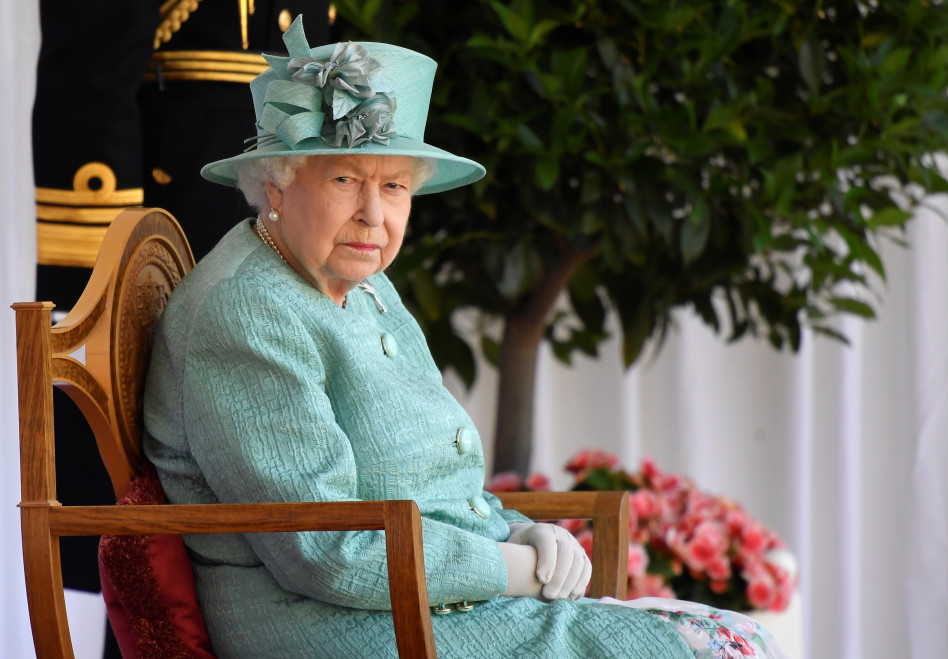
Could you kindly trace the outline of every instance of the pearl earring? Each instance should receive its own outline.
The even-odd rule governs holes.
[[[275,209],[270,209],[268,216],[271,222],[277,222],[280,220],[280,216],[279,212]]]

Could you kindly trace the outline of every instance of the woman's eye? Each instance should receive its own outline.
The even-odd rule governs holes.
[[[350,178],[351,177],[345,176],[340,176],[335,178],[336,181],[341,183],[345,183],[349,182]]]

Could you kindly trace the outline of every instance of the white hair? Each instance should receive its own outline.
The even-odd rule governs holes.
[[[237,185],[250,205],[259,213],[267,211],[270,207],[266,189],[267,183],[271,183],[281,190],[285,190],[294,181],[297,170],[305,164],[308,157],[319,157],[317,156],[281,156],[266,158],[254,158],[237,163],[235,168],[238,180]],[[437,174],[438,166],[434,159],[414,157],[411,181],[411,193],[413,194]]]
[[[258,213],[265,212],[270,208],[266,187],[267,183],[271,183],[279,189],[284,190],[294,181],[297,170],[305,164],[306,156],[284,156],[268,158],[256,158],[237,163],[235,168],[238,180],[238,187],[248,202]]]

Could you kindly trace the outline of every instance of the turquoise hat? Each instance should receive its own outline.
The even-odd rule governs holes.
[[[431,159],[437,163],[437,173],[414,193],[427,194],[456,188],[479,180],[486,172],[480,164],[426,144],[424,134],[433,80],[437,63],[422,54],[390,44],[353,42],[310,48],[303,32],[302,17],[298,16],[283,36],[289,55],[285,57],[264,55],[270,67],[250,83],[257,121],[257,135],[247,141],[252,145],[242,154],[205,165],[200,172],[207,180],[232,187],[237,185],[235,165],[244,160],[272,157],[357,154],[410,156]]]

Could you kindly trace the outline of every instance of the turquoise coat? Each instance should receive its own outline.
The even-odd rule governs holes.
[[[648,613],[584,600],[552,602],[500,596],[506,586],[506,571],[497,543],[509,537],[509,522],[526,520],[518,512],[503,510],[497,499],[484,491],[484,460],[480,439],[469,417],[447,390],[418,327],[384,274],[371,277],[377,296],[355,288],[342,309],[303,280],[241,221],[176,289],[160,321],[145,396],[145,453],[156,466],[169,500],[174,503],[415,499],[422,513],[426,574],[430,602],[477,602],[472,612],[433,617],[436,644],[441,657],[603,657],[670,658],[691,656],[672,627]],[[187,536],[199,597],[215,650],[223,657],[396,657],[382,531],[357,532]]]

